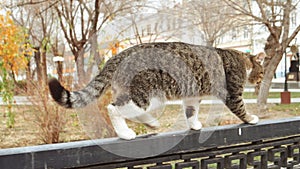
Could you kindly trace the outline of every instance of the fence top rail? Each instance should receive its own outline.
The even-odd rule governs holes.
[[[0,149],[0,166],[5,166],[18,163],[23,168],[42,168],[45,164],[54,168],[87,166],[132,160],[138,158],[147,158],[157,156],[175,155],[226,146],[237,144],[288,137],[300,135],[300,117],[293,117],[293,118],[274,120],[269,120],[263,121],[255,125],[250,125],[244,124],[210,127],[204,128],[200,131],[181,131],[170,133],[163,133],[148,136],[146,135],[138,137],[134,140],[128,141],[115,138],[102,139],[53,144],[5,149]]]

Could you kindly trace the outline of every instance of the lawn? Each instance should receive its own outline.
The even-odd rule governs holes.
[[[257,98],[257,94],[256,96],[253,92],[244,92],[243,94],[243,98],[246,99],[255,99]],[[278,92],[269,92],[268,98],[280,98],[280,94],[282,93]],[[300,92],[291,92],[291,98],[300,98]]]
[[[0,106],[0,148],[4,148],[25,146],[45,144],[41,138],[46,131],[40,126],[47,126],[50,120],[46,118],[42,119],[46,122],[41,125],[38,120],[39,115],[32,106],[14,106],[13,109],[15,113],[15,126],[12,128],[7,128],[6,123],[5,106]],[[102,118],[100,113],[88,114],[92,109],[84,109],[77,112],[78,111],[71,110],[59,112],[60,118],[63,122],[62,129],[59,136],[59,142],[67,142],[79,140],[93,139],[98,137],[94,136],[94,131],[104,135],[105,135],[105,130],[99,130],[99,125],[95,119]],[[185,129],[187,128],[182,111],[181,106],[177,105],[168,105],[163,111],[163,113],[156,113],[154,116],[158,118],[161,124],[161,128],[154,130],[148,128],[141,124],[129,122],[129,126],[135,130],[139,134],[166,132]],[[199,119],[205,127],[211,126],[232,124],[241,123],[241,121],[227,109],[224,105],[220,104],[215,105],[210,104],[206,105],[201,105]],[[300,103],[294,103],[289,105],[273,104],[268,104],[268,112],[258,112],[256,104],[246,104],[247,111],[253,114],[257,114],[261,120],[268,120],[273,119],[286,118],[300,115]],[[269,94],[269,98],[279,98],[281,93],[273,92]],[[244,98],[253,98],[257,97],[250,93],[245,93]],[[300,93],[292,93],[292,97],[300,97]],[[54,119],[54,123],[59,120]],[[51,131],[54,128],[50,128]]]

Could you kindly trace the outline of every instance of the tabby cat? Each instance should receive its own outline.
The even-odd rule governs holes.
[[[67,108],[78,108],[83,107],[99,97],[111,86],[113,93],[113,102],[107,106],[110,118],[118,137],[126,140],[135,139],[136,133],[127,126],[125,119],[136,120],[151,127],[158,127],[160,122],[149,113],[161,107],[166,100],[180,99],[183,100],[183,106],[190,128],[198,131],[202,126],[198,119],[198,115],[200,100],[200,96],[210,95],[214,95],[224,102],[227,107],[238,117],[245,123],[255,124],[260,120],[257,116],[248,114],[245,109],[245,106],[242,98],[243,88],[247,78],[250,83],[257,84],[261,82],[263,75],[263,68],[256,60],[256,56],[249,55],[235,50],[215,48],[189,44],[178,42],[172,42],[168,43],[150,43],[137,45],[125,50],[108,60],[103,68],[100,72],[84,89],[77,91],[68,91],[55,79],[50,79],[49,84],[50,92],[54,100],[60,105]]]

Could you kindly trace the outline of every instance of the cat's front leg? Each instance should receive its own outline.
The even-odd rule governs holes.
[[[113,126],[115,131],[119,138],[127,140],[131,140],[136,138],[136,134],[133,130],[128,127],[124,118],[121,114],[117,107],[111,104],[107,106],[108,112]]]
[[[244,122],[250,124],[257,124],[259,121],[259,117],[255,115],[252,115],[246,112],[245,105],[244,103],[241,95],[232,95],[227,97],[225,103],[226,105],[231,111],[233,113],[238,117]]]
[[[247,122],[249,124],[257,124],[259,121],[259,117],[255,115],[250,115],[249,114],[250,118]]]
[[[201,123],[198,119],[198,116],[200,103],[199,99],[195,98],[188,98],[183,100],[183,108],[189,124],[189,127],[194,130],[200,130],[202,128],[202,124]]]

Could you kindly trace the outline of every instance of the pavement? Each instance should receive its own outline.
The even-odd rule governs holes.
[[[201,104],[223,104],[223,102],[219,100],[215,99],[217,100],[207,99],[207,100],[205,99],[201,101]],[[267,99],[267,103],[281,103],[281,99],[279,98],[269,98],[271,99]],[[165,104],[172,105],[178,105],[182,104],[182,101],[180,100],[176,100],[174,101],[167,101],[167,103]],[[257,103],[257,99],[244,99],[244,103],[248,104],[251,103]],[[291,98],[291,103],[300,103],[300,98]]]
[[[27,96],[14,96],[14,105],[32,105],[32,104],[28,98]],[[6,105],[6,103],[4,103],[2,97],[0,97],[0,105]]]
[[[14,105],[31,105],[33,104],[29,101],[27,96],[14,96],[14,101],[15,99]],[[222,104],[222,102],[220,100],[216,99],[203,99],[201,102],[201,104]],[[270,98],[266,101],[269,103],[280,103],[282,99],[278,98]],[[176,100],[172,101],[167,101],[166,104],[171,105],[178,105],[182,104],[182,101],[180,100]],[[244,102],[247,103],[257,103],[257,99],[244,99]],[[300,103],[300,98],[291,98],[291,103]],[[270,92],[283,92],[283,89],[270,89]],[[254,92],[254,89],[252,88],[245,88],[244,92]],[[294,92],[300,92],[300,89],[290,89],[287,91]],[[0,105],[5,105],[5,104],[2,99],[2,97],[0,97]]]

